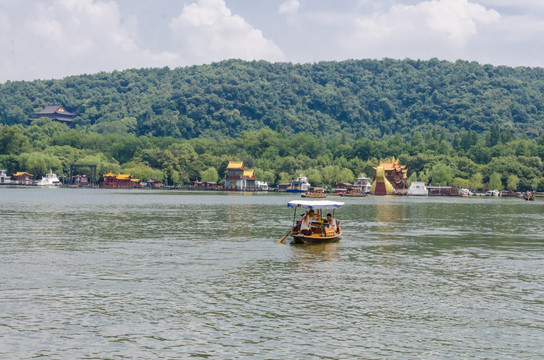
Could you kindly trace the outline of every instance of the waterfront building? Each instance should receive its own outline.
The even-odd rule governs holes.
[[[16,184],[27,185],[31,185],[33,182],[33,175],[25,172],[18,172],[12,175],[14,179],[13,179],[12,183]]]
[[[256,191],[256,181],[254,170],[249,169],[245,169],[243,161],[230,161],[226,169],[225,182],[225,190],[244,191]]]
[[[133,188],[140,187],[141,179],[133,179],[130,174],[115,174],[110,171],[108,174],[103,175],[104,180],[100,185],[100,187],[109,188]]]

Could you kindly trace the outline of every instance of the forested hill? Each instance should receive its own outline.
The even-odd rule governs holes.
[[[450,133],[467,128],[481,134],[496,123],[503,129],[519,135],[524,134],[531,138],[539,136],[544,131],[544,68],[516,68],[486,65],[463,61],[451,62],[434,60],[424,61],[383,59],[379,60],[354,60],[300,65],[296,64],[232,60],[206,65],[181,68],[139,69],[68,77],[64,79],[26,82],[8,82],[0,85],[0,123],[7,124],[25,123],[30,114],[50,104],[62,104],[70,111],[80,114],[75,121],[77,126],[102,133],[132,133],[136,135],[169,136],[188,138],[203,136],[237,136],[244,130],[254,130],[266,127],[291,133],[305,132],[317,134],[348,133],[374,139],[385,134],[423,132],[433,129],[448,129]]]

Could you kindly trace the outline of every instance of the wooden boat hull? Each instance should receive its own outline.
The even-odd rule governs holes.
[[[327,196],[327,194],[301,194],[301,197],[304,198],[326,198]]]
[[[335,242],[340,240],[342,234],[341,232],[335,234],[331,236],[325,236],[322,234],[314,234],[310,235],[298,234],[292,234],[293,243],[298,244],[311,244],[331,242]]]

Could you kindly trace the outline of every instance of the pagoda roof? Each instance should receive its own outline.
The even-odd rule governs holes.
[[[108,174],[105,174],[102,176],[107,177],[114,177],[118,176],[110,171]]]
[[[254,171],[255,170],[244,170],[243,175],[244,176],[245,176],[252,179],[255,178]]]
[[[40,115],[44,115],[48,114],[53,115],[51,114],[64,115],[68,117],[66,118],[72,117],[78,115],[75,113],[71,113],[66,111],[64,107],[61,105],[47,105],[44,109],[38,112],[35,112],[35,114]]]
[[[238,169],[244,170],[243,161],[229,161],[229,163],[227,167],[227,169],[233,170]]]
[[[29,175],[29,176],[33,177],[33,175],[29,173],[25,172],[17,172],[12,175],[16,177],[17,177],[25,175]]]
[[[380,161],[380,163],[378,167],[382,167],[385,171],[390,171],[407,172],[406,165],[400,165],[398,159],[393,158],[392,160],[387,162],[383,161]],[[377,166],[372,168],[377,169]]]

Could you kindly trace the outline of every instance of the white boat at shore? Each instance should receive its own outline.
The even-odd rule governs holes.
[[[5,169],[0,169],[0,184],[10,184],[12,183],[11,176],[8,176]]]
[[[59,179],[56,174],[52,173],[51,169],[50,172],[40,179],[37,183],[38,186],[56,187],[61,185],[61,183]]]
[[[290,181],[290,185],[286,192],[302,192],[304,193],[309,191],[311,186],[307,179],[307,177],[301,175],[295,179]]]
[[[428,196],[428,190],[426,187],[424,182],[417,182],[415,181],[411,183],[410,187],[407,192],[408,197],[409,196]]]

